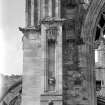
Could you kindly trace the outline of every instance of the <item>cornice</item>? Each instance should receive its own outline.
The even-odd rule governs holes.
[[[41,20],[41,24],[54,24],[55,23],[60,24],[64,22],[65,21],[67,20],[63,18],[50,17],[46,17],[42,19]]]
[[[31,32],[40,32],[41,30],[40,26],[35,26],[37,27],[33,26],[31,27],[24,27],[26,28],[19,27],[19,29],[22,33]]]

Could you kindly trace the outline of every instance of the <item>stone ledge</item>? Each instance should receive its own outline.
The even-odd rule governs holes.
[[[35,26],[37,27],[31,26],[33,27],[24,27],[26,28],[19,27],[19,29],[22,33],[31,32],[40,32],[41,30],[40,26]]]
[[[58,94],[59,95],[55,94],[57,95],[51,95],[53,94],[49,95],[43,94],[39,97],[41,98],[40,101],[43,102],[48,102],[49,100],[56,101],[62,101],[63,96]]]
[[[59,18],[53,17],[54,18],[50,17],[46,17],[40,21],[42,22],[40,23],[45,24],[49,24],[58,23],[58,24],[63,22],[67,20],[63,18]]]

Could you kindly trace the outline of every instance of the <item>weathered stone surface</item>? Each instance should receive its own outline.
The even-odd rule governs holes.
[[[39,19],[38,20],[42,19],[41,24],[41,28],[40,32],[32,32],[30,31],[25,33],[25,35],[23,39],[23,48],[24,52],[23,65],[23,90],[22,105],[43,105],[48,104],[48,100],[53,100],[55,105],[63,105],[61,104],[68,105],[96,105],[95,93],[94,62],[94,44],[93,46],[94,36],[95,36],[93,31],[95,27],[96,20],[98,16],[101,9],[105,2],[104,0],[93,0],[90,5],[89,9],[84,8],[85,4],[81,4],[81,2],[77,0],[70,0],[66,2],[62,0],[56,0],[55,8],[54,9],[52,7],[51,2],[43,0],[39,2],[40,4],[38,15]],[[48,91],[47,86],[48,88],[48,78],[47,73],[48,73],[47,69],[48,61],[47,63],[48,58],[47,53],[47,41],[49,40],[53,40],[56,42],[55,65],[55,91]],[[58,32],[55,38],[54,33],[50,35],[50,37],[47,36],[45,32],[49,29],[56,26]],[[67,19],[65,22],[61,19],[62,17]],[[78,40],[82,39],[81,44]],[[51,16],[55,14],[55,18]],[[53,9],[53,13],[52,14],[52,9]],[[61,5],[60,7],[60,3],[61,1]],[[62,24],[65,23],[64,25]]]

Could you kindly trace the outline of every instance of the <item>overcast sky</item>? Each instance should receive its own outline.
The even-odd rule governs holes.
[[[23,28],[25,25],[25,0],[0,0],[0,73],[7,74],[22,74],[22,40],[21,42],[22,36],[23,35],[20,31],[19,33],[18,27],[22,26]]]

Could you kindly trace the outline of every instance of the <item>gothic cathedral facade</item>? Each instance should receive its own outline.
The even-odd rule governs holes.
[[[105,0],[26,0],[26,7],[25,11],[26,15],[26,28],[20,28],[24,35],[23,38],[23,72],[22,95],[22,105],[97,105],[96,96],[95,69],[94,71],[95,65],[94,48],[98,45],[96,40],[99,40],[102,35],[98,36],[96,32],[97,28],[100,24],[99,23],[101,15],[105,16],[105,5],[104,7]],[[100,33],[104,33],[105,26],[101,26],[102,32]]]

